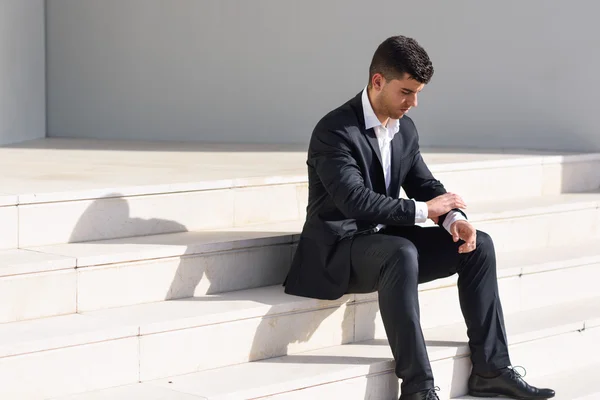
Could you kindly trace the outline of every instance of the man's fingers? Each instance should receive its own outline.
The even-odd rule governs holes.
[[[448,205],[450,209],[457,208],[466,208],[466,204],[462,198],[461,196],[451,193],[450,192],[449,200],[450,200]]]
[[[457,224],[453,224],[451,228],[451,232],[453,239],[454,242],[458,242],[459,238],[460,239],[457,226],[455,225]]]
[[[476,245],[475,242],[466,242],[459,247],[459,253],[468,253],[473,251],[476,249]]]
[[[463,199],[458,196],[457,197],[454,201],[454,207],[452,208],[466,208],[466,204]]]
[[[453,209],[466,209],[467,206],[462,197],[456,194],[452,193],[446,193],[446,194],[438,196],[433,199],[426,202],[428,207],[428,217],[430,218],[440,216],[447,213]]]

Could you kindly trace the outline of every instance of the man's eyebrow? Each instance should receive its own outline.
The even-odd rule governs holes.
[[[415,91],[408,88],[403,88],[400,90],[407,91],[412,94],[412,93],[416,93]]]

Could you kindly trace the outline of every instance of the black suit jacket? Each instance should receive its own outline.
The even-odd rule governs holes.
[[[421,201],[427,201],[447,192],[442,184],[433,177],[420,154],[417,130],[412,120],[406,116],[400,119],[400,129],[392,141],[392,167],[389,194],[386,190],[379,147],[374,129],[366,129],[361,98],[362,93],[328,114],[319,121],[312,134],[308,151],[308,164],[309,195],[306,220],[285,284],[285,291],[290,294],[321,299],[337,299],[347,292],[350,274],[350,247],[354,236],[361,234],[372,234],[377,224],[396,225],[415,225],[415,206],[412,200],[398,199],[401,185],[409,197]]]

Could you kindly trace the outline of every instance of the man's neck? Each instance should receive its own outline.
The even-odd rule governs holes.
[[[381,113],[373,100],[374,96],[372,88],[367,88],[367,93],[369,101],[374,112],[376,116],[381,123],[384,127],[387,126],[387,125],[389,121],[389,117]]]

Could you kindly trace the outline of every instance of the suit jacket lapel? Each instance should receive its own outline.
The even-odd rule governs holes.
[[[362,105],[362,92],[360,92],[355,98],[351,100],[350,104],[355,111],[358,117],[359,124],[359,128],[363,134],[376,157],[378,164],[375,168],[379,173],[381,182],[385,182],[383,172],[383,166],[381,153],[376,135],[374,129],[366,129],[365,123],[365,119],[363,110]],[[384,184],[380,189],[385,189]]]
[[[383,165],[381,153],[376,135],[373,128],[366,130],[365,131],[363,127],[363,131],[372,149],[376,155],[379,162],[381,169]],[[382,172],[383,174],[383,170],[382,168]]]

